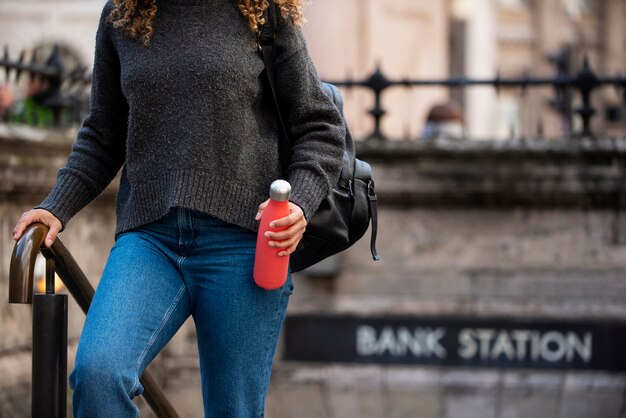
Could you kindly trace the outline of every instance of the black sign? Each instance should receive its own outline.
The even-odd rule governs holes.
[[[333,362],[399,364],[424,364],[458,366],[568,369],[592,369],[616,371],[626,371],[626,323],[547,321],[540,320],[444,318],[379,317],[291,315],[286,318],[284,333],[285,339],[284,356],[286,360]]]

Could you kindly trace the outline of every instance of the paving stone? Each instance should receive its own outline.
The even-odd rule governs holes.
[[[558,390],[550,391],[505,391],[500,401],[500,411],[499,418],[538,418],[555,417],[557,414],[560,394]]]
[[[334,415],[329,413],[330,407],[325,400],[324,390],[321,385],[315,384],[310,384],[306,385],[290,385],[272,386],[268,392],[268,397],[266,401],[266,418],[315,418],[338,417],[342,415]]]
[[[519,370],[506,370],[503,374],[503,379],[502,383],[504,389],[519,390],[519,391],[528,390],[533,390],[537,391],[542,390],[547,390],[560,391],[563,384],[564,376],[562,372],[547,371],[531,370],[533,371]]]
[[[389,391],[389,401],[388,403],[390,411],[384,416],[392,418],[441,418],[443,409],[441,393],[437,390],[418,390],[394,389]]]
[[[358,387],[358,383],[356,381],[353,389],[335,389],[331,387],[326,387],[327,393],[328,404],[332,412],[332,417],[348,417],[371,418],[378,418],[388,416],[389,408],[386,402],[385,394],[379,390],[363,390]]]
[[[564,394],[560,402],[558,416],[560,418],[619,418],[623,402],[623,395],[604,395],[596,393],[585,393],[576,392]]]
[[[452,390],[459,388],[470,388],[473,390],[479,390],[477,389],[493,391],[500,384],[501,378],[501,372],[492,370],[451,369],[442,373],[441,380],[441,385]]]
[[[467,390],[461,392],[453,391],[455,392],[447,391],[444,397],[444,405],[443,418],[468,418],[472,417],[489,418],[496,418],[496,396],[495,391],[483,392],[475,392]]]

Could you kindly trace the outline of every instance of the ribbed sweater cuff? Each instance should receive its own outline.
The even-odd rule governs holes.
[[[289,200],[301,207],[304,213],[306,220],[309,221],[318,208],[323,199],[328,195],[329,189],[327,182],[318,176],[312,175],[310,171],[302,170],[291,171],[288,177],[288,181],[292,187],[291,195]]]
[[[47,210],[57,217],[61,221],[62,227],[60,232],[64,230],[67,224],[71,218],[94,198],[94,191],[77,177],[69,173],[61,173],[52,189],[46,198],[38,205],[34,208],[41,208]]]

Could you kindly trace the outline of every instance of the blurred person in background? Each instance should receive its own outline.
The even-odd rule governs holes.
[[[28,81],[23,99],[16,99],[7,118],[9,122],[26,124],[31,126],[44,127],[52,126],[54,123],[54,114],[53,110],[44,104],[49,95],[47,84],[43,78],[34,76],[29,74]]]
[[[460,106],[456,102],[450,101],[445,103],[435,105],[430,110],[427,117],[425,126],[420,137],[423,139],[461,139],[465,137],[464,118],[463,112]]]
[[[11,111],[11,108],[14,102],[14,94],[10,86],[5,84],[6,85],[0,85],[0,122],[8,122]]]

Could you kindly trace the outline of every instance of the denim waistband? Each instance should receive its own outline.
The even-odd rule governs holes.
[[[164,238],[168,236],[172,238],[176,235],[181,240],[181,244],[186,241],[189,245],[199,235],[211,235],[217,238],[217,235],[245,241],[256,239],[256,232],[244,228],[230,223],[205,212],[179,206],[174,206],[169,208],[165,215],[154,221],[129,230],[137,230],[155,233]]]

